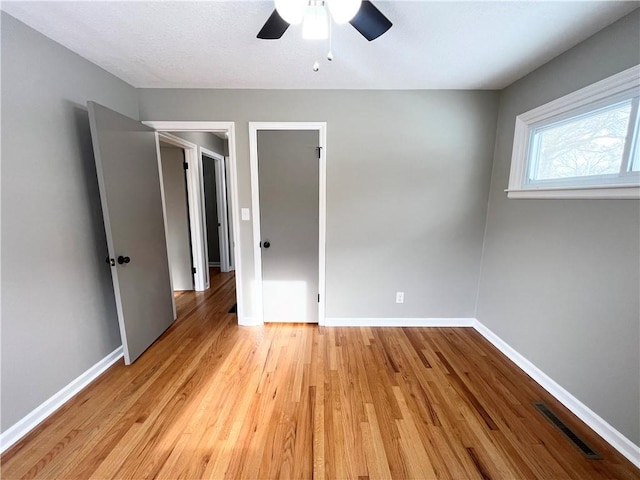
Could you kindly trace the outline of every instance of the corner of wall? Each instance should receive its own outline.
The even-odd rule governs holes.
[[[491,192],[493,191],[494,181],[494,173],[496,158],[497,143],[498,127],[499,127],[502,114],[503,89],[499,91],[498,102],[498,113],[496,117],[496,121],[494,137],[492,162],[489,186],[488,185],[487,203],[485,217],[481,251],[478,273],[478,280],[473,314],[476,319],[479,318],[478,311],[480,296],[481,285],[486,243],[489,217],[491,209]]]

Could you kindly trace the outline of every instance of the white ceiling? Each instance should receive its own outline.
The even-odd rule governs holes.
[[[1,2],[3,10],[136,87],[225,88],[259,88],[432,89],[501,89],[638,7],[640,2],[622,1],[480,1],[464,2],[442,1],[373,1],[376,6],[395,24],[388,33],[370,43],[348,24],[334,29],[334,62],[326,61],[327,42],[302,41],[300,27],[290,27],[280,41],[257,40],[256,35],[273,9],[273,1],[238,1],[196,2],[99,1],[81,2]],[[320,72],[314,73],[311,67],[316,58],[320,61]]]

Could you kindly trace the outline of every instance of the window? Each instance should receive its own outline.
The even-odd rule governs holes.
[[[508,194],[508,198],[640,198],[640,111],[639,107],[640,91],[640,65],[523,114],[517,117]]]

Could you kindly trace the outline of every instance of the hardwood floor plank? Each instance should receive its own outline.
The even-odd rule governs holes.
[[[392,387],[403,417],[401,420],[395,420],[398,426],[399,434],[402,450],[406,459],[411,478],[421,479],[430,478],[437,478],[435,471],[421,439],[413,417],[410,412],[400,388],[398,387]],[[440,478],[447,478],[441,474]],[[442,474],[446,470],[441,470]]]
[[[312,451],[313,457],[313,478],[322,479],[326,478],[326,464],[327,462],[325,444],[325,435],[326,424],[324,415],[325,409],[324,395],[326,366],[324,353],[326,350],[325,346],[326,336],[317,331],[317,355],[315,364],[317,364],[314,390],[310,390],[310,395],[314,394],[312,407],[313,413],[313,447]]]
[[[393,478],[390,470],[383,439],[378,423],[376,413],[373,404],[367,403],[365,406],[367,421],[362,424],[367,437],[370,441],[371,450],[364,451],[372,478],[380,478],[389,479]]]
[[[302,324],[272,324],[262,327],[238,327],[236,316],[227,312],[235,301],[233,274],[213,269],[210,290],[175,294],[179,318],[132,366],[116,364],[0,457],[1,478],[72,479],[201,479],[342,478],[365,479],[603,479],[640,480],[639,471],[471,328],[331,328]],[[544,402],[602,456],[602,460],[588,460],[532,406],[534,402]]]

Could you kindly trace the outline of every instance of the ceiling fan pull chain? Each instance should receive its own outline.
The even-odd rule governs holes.
[[[327,59],[330,63],[333,59],[332,42],[332,23],[333,23],[331,18],[329,18],[329,29],[328,27],[329,33],[328,38],[329,46],[329,50],[327,55]]]
[[[331,24],[331,20],[329,17],[328,22],[328,33],[329,51],[327,55],[327,58],[330,62],[333,58],[333,55],[331,49],[332,41]],[[319,70],[320,65],[318,60],[317,59],[314,63],[312,68],[314,72],[318,72]]]

